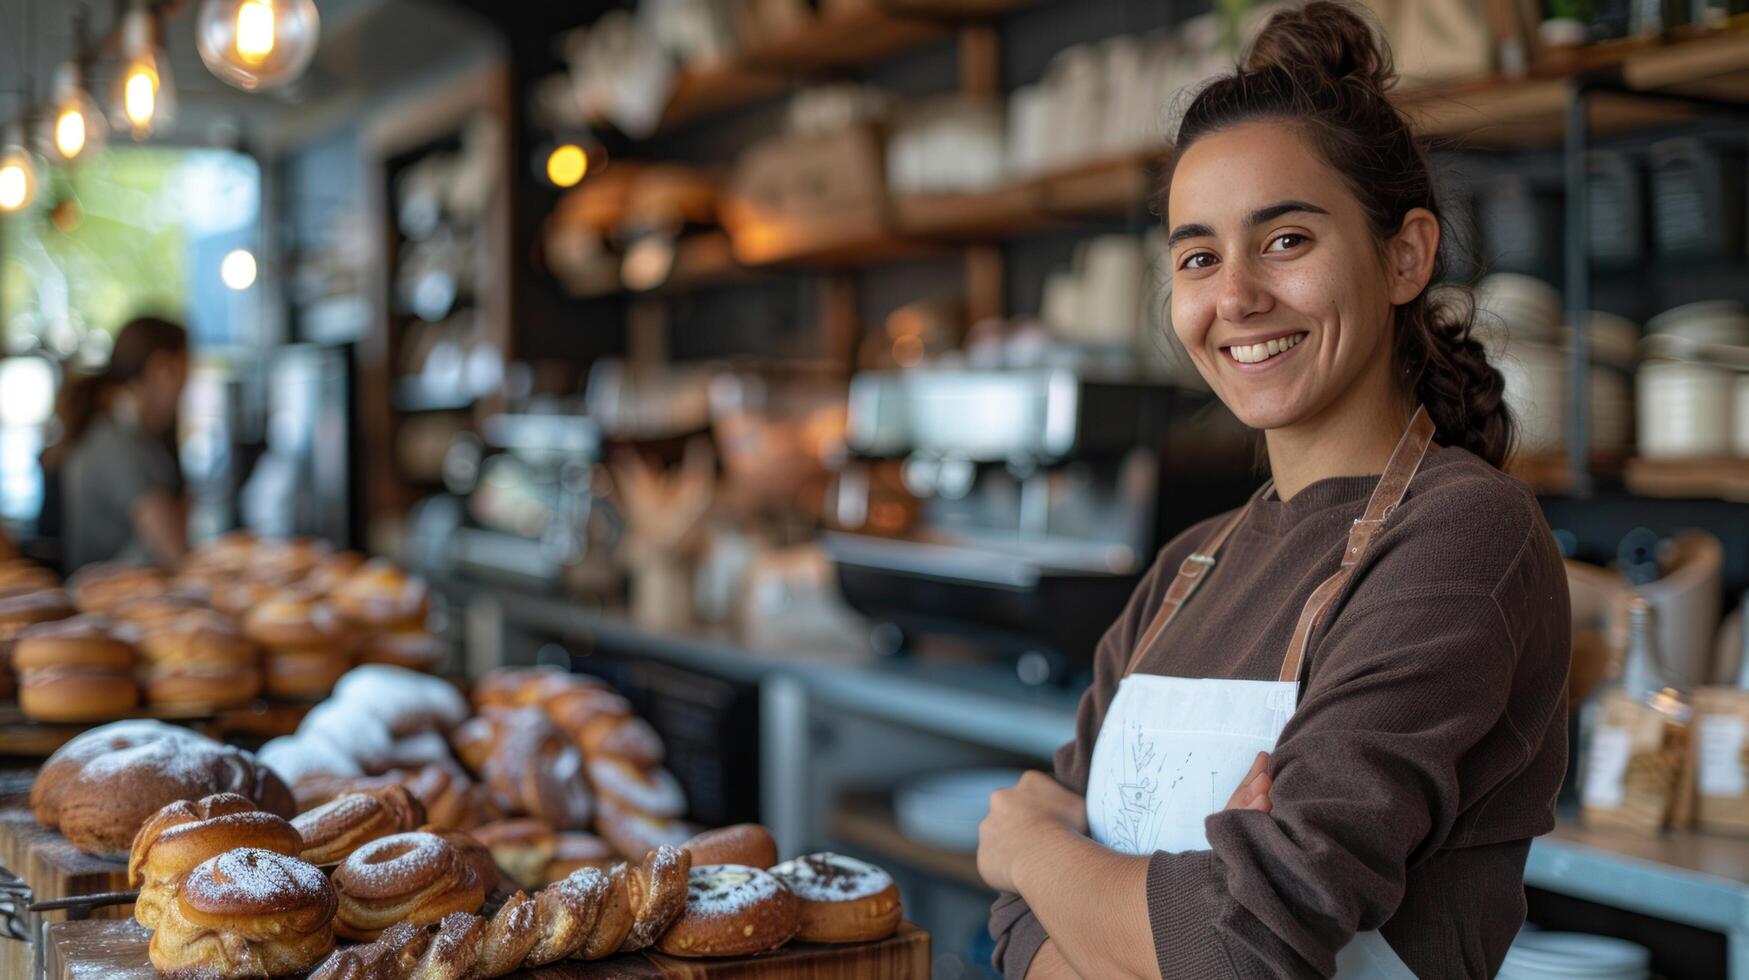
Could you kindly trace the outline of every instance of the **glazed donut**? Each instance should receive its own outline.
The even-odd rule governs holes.
[[[334,588],[332,596],[336,610],[347,621],[363,626],[383,629],[420,627],[424,624],[429,610],[429,590],[422,581],[411,577],[391,563],[373,558],[348,576]]]
[[[342,629],[334,610],[323,600],[307,592],[294,589],[283,589],[274,592],[254,604],[242,617],[244,631],[249,638],[267,648],[279,650],[334,652],[340,643]]]
[[[588,758],[618,758],[642,769],[661,765],[665,755],[664,744],[651,726],[641,718],[634,716],[599,715],[587,723],[577,736],[578,743]]]
[[[611,798],[604,797],[599,800],[596,831],[603,837],[622,855],[632,859],[662,845],[679,847],[697,833],[697,829],[684,821],[655,817],[629,810]]]
[[[695,865],[724,864],[736,864],[765,869],[769,869],[778,862],[778,852],[774,838],[764,826],[756,823],[744,823],[702,832],[683,844]]]
[[[770,869],[772,874],[787,885],[796,898],[801,922],[795,938],[802,942],[843,943],[874,941],[892,934],[901,919],[902,909],[898,888],[888,873],[871,864],[827,851],[795,858]]]
[[[174,976],[263,977],[300,974],[316,964],[334,948],[335,891],[318,869],[293,857],[259,849],[243,848],[225,852],[200,863],[184,880],[174,901],[168,903],[152,936],[148,952],[150,962],[161,973]]]
[[[477,912],[486,898],[484,884],[462,851],[444,838],[427,832],[410,832],[379,838],[355,850],[334,872],[333,879],[339,905],[335,929],[346,938],[361,941],[374,940],[383,929],[400,921],[420,925],[438,921],[452,911]]]
[[[796,898],[784,884],[768,871],[737,865],[709,865],[691,868],[685,905],[678,918],[656,943],[656,949],[664,954],[682,957],[717,957],[754,955],[778,948],[794,937],[801,923]]]
[[[199,802],[182,800],[166,805],[145,822],[134,839],[128,861],[128,884],[140,892],[133,911],[136,919],[146,927],[154,929],[184,878],[199,864],[223,852],[246,846],[295,857],[303,844],[297,832],[284,818],[262,811],[250,799],[230,792],[203,797]]]
[[[360,649],[360,663],[385,665],[426,673],[433,673],[441,662],[445,652],[443,644],[437,637],[421,627],[412,629],[399,629],[380,632],[369,637]]]
[[[557,848],[557,838],[553,830],[543,822],[531,819],[512,819],[488,823],[477,828],[470,834],[489,850],[493,861],[516,885],[531,890],[544,882],[546,869],[555,856]]]
[[[555,834],[555,843],[552,856],[544,868],[541,879],[541,884],[549,884],[581,868],[590,867],[605,869],[620,862],[618,854],[605,840],[592,834],[568,832]]]
[[[662,768],[640,769],[621,759],[612,757],[591,757],[587,766],[590,781],[600,795],[612,798],[629,809],[655,817],[680,817],[686,810],[685,794],[671,773]]]
[[[309,863],[321,865],[339,862],[368,842],[387,836],[412,831],[425,823],[426,815],[422,805],[404,786],[394,784],[373,791],[346,793],[319,807],[301,814],[292,821],[303,841],[300,857]]]
[[[265,690],[272,697],[294,700],[308,701],[326,698],[339,680],[351,666],[351,658],[344,653],[270,648],[266,654]]]

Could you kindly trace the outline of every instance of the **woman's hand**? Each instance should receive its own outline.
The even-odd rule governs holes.
[[[980,826],[977,858],[980,874],[993,889],[1006,892],[1019,891],[1014,882],[1016,863],[1021,856],[1048,846],[1054,835],[1067,831],[1077,837],[1087,834],[1085,799],[1069,790],[1045,773],[1032,771],[1023,774],[1017,785],[992,793],[989,813]]]
[[[1224,809],[1228,810],[1243,809],[1255,810],[1265,813],[1270,812],[1272,804],[1269,796],[1272,786],[1272,781],[1267,770],[1269,759],[1268,753],[1260,751],[1247,774],[1230,798]]]

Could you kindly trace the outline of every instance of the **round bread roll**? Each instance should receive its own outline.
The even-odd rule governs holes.
[[[262,580],[285,584],[296,582],[306,577],[333,553],[331,547],[325,542],[308,538],[292,538],[258,542],[252,552],[248,567],[251,576]]]
[[[233,577],[216,580],[209,584],[208,600],[215,609],[237,620],[241,620],[251,611],[279,592],[280,588],[257,580]]]
[[[140,703],[140,689],[131,674],[74,667],[54,667],[21,673],[18,683],[19,711],[32,720],[50,723],[80,723],[110,721],[128,717]]]
[[[132,598],[119,603],[111,613],[118,620],[132,624],[148,632],[163,624],[170,622],[186,614],[213,611],[206,602],[177,587],[160,593]]]
[[[140,645],[141,654],[148,663],[163,667],[221,667],[235,669],[259,669],[261,658],[260,651],[241,631],[232,619],[212,610],[194,610],[151,624],[144,632]]]
[[[341,625],[332,608],[321,598],[302,590],[283,589],[273,593],[250,608],[243,616],[244,631],[249,638],[270,649],[281,650],[312,651],[330,653],[338,650],[342,639]]]
[[[554,831],[543,822],[531,819],[513,819],[492,822],[475,828],[470,835],[489,850],[496,865],[518,886],[532,891],[544,883],[546,870],[556,853],[557,839]]]
[[[289,787],[248,752],[221,744],[188,730],[152,721],[126,721],[93,729],[69,741],[46,762],[32,785],[30,803],[40,825],[57,829],[82,851],[104,857],[126,856],[140,825],[165,805],[180,800],[196,800],[218,793],[234,792],[254,801],[264,810],[288,818],[296,811]]]
[[[117,623],[104,616],[87,614],[28,626],[17,634],[12,654],[13,666],[21,673],[45,668],[66,667],[125,672],[132,671],[137,659],[136,647],[120,634]]]
[[[192,666],[184,668],[154,668],[148,673],[145,689],[145,701],[154,707],[182,711],[214,711],[248,705],[259,696],[263,688],[263,677],[260,669]]]
[[[437,922],[451,912],[477,913],[485,899],[485,885],[463,851],[442,837],[424,831],[382,837],[354,851],[335,871],[332,879],[340,901],[335,926],[340,935],[360,942],[375,939],[383,929],[400,922],[421,925]]]
[[[693,865],[736,864],[767,869],[778,863],[778,850],[774,839],[768,829],[758,823],[745,823],[706,831],[691,838],[682,847],[691,854]]]
[[[260,541],[252,532],[234,529],[202,543],[191,552],[184,564],[184,570],[196,570],[232,573],[245,569],[252,563]]]
[[[374,558],[349,576],[334,589],[333,602],[340,615],[348,621],[363,626],[382,629],[423,627],[429,610],[429,591],[423,582],[411,577],[391,563]]]
[[[161,594],[170,589],[170,578],[163,572],[155,568],[133,565],[99,563],[86,566],[73,575],[68,584],[81,609],[86,612],[110,612],[126,603],[143,597]]]
[[[243,848],[222,853],[200,864],[190,873],[159,922],[148,949],[149,960],[162,975],[230,977],[302,975],[328,955],[334,947],[335,891],[321,871],[299,859],[260,849]]]
[[[547,884],[565,877],[574,871],[587,867],[606,869],[620,862],[620,857],[608,842],[592,834],[573,832],[563,832],[555,835],[555,843],[552,856],[545,866],[543,877],[537,884]]]
[[[888,873],[871,864],[827,851],[799,857],[771,868],[771,873],[786,884],[797,898],[801,922],[795,939],[805,942],[834,943],[868,942],[885,938],[895,930],[903,913],[898,888]]]
[[[662,768],[640,769],[621,759],[603,756],[590,758],[587,767],[590,781],[599,794],[612,797],[627,808],[655,817],[680,817],[686,810],[685,794],[671,773]]]
[[[145,822],[134,839],[128,862],[128,883],[140,892],[134,908],[135,919],[148,928],[155,928],[167,907],[174,901],[179,884],[196,866],[221,853],[242,847],[257,848],[295,857],[304,844],[299,834],[284,818],[260,810],[252,801],[235,793],[215,794],[196,801],[182,800],[166,805]]]
[[[0,559],[0,592],[20,592],[59,588],[61,583],[58,578],[51,570],[28,560],[14,557]]]
[[[660,953],[682,957],[715,957],[748,956],[773,950],[789,942],[801,926],[796,898],[784,884],[768,871],[739,865],[708,865],[691,868],[686,902],[678,918],[654,945]]]
[[[348,550],[330,553],[314,567],[301,583],[304,588],[323,596],[331,595],[342,583],[367,562],[367,556],[357,551]]]
[[[269,648],[265,660],[265,690],[270,697],[307,701],[326,698],[351,666],[351,658],[344,653],[336,652]]]
[[[11,641],[24,627],[71,617],[78,611],[70,596],[59,588],[30,589],[0,594],[0,641]]]
[[[426,815],[423,806],[405,787],[395,784],[371,791],[346,793],[317,808],[298,815],[292,822],[304,842],[299,857],[313,864],[322,865],[340,862],[366,843],[394,834],[409,832],[425,824]]]
[[[383,631],[370,636],[360,648],[361,663],[386,665],[426,673],[433,673],[441,662],[445,648],[438,638],[422,628]]]

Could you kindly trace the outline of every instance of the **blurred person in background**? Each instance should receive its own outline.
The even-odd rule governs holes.
[[[95,561],[126,561],[172,566],[186,554],[188,510],[176,448],[178,407],[190,370],[187,330],[172,321],[144,316],[126,324],[117,334],[107,368],[94,375],[68,374],[56,402],[59,439],[43,453],[46,499],[58,496],[63,563],[68,574]]]

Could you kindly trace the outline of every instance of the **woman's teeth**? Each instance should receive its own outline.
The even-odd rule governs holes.
[[[1232,345],[1229,350],[1234,359],[1242,363],[1258,363],[1294,347],[1307,335],[1303,333],[1252,345]]]

